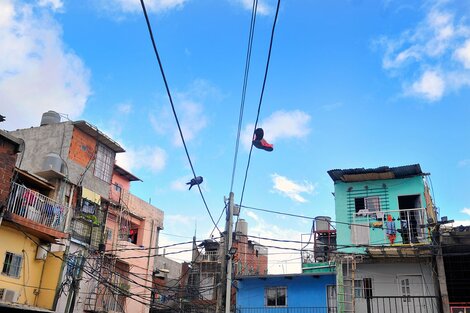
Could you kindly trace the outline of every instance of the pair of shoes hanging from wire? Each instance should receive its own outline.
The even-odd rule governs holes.
[[[263,137],[264,137],[264,130],[261,128],[257,128],[254,133],[253,142],[252,140],[253,146],[254,146],[259,149],[261,149],[269,152],[273,151],[273,145],[268,143]]]

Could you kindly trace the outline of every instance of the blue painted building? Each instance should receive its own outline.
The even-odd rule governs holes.
[[[291,274],[259,276],[245,276],[237,279],[238,284],[237,299],[237,313],[279,313],[283,312],[296,313],[312,312],[317,313],[332,313],[336,312],[336,279],[334,273],[319,273],[317,274]]]

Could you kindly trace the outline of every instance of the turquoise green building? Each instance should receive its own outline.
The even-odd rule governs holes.
[[[338,169],[327,171],[334,182],[335,207],[337,236],[337,253],[349,253],[364,254],[374,247],[393,246],[426,245],[431,242],[429,225],[436,221],[436,214],[431,199],[426,181],[427,174],[422,171],[419,164],[401,166],[399,167],[382,167],[370,169],[359,168],[342,170]]]

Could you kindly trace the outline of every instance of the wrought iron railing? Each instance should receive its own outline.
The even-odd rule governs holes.
[[[63,232],[65,225],[65,220],[69,210],[69,207],[60,203],[22,185],[16,183],[12,183],[11,189],[8,201],[7,210],[12,213],[23,217],[35,222],[56,230]]]
[[[437,313],[441,312],[439,298],[435,296],[374,296],[367,299],[367,313]]]
[[[337,308],[319,307],[291,307],[285,306],[287,307],[237,307],[236,313],[337,313]]]
[[[203,254],[201,254],[200,259],[201,257],[201,261],[211,262],[215,262],[219,260],[219,258],[218,251],[207,251]]]

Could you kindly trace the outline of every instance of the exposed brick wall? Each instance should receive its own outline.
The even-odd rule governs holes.
[[[7,199],[10,187],[11,178],[12,178],[14,170],[17,157],[15,150],[16,146],[12,143],[10,141],[6,140],[0,136],[0,204],[5,203]]]
[[[69,159],[70,159],[85,167],[86,167],[91,158],[94,156],[96,145],[96,140],[92,137],[88,135],[74,127],[69,152]]]

